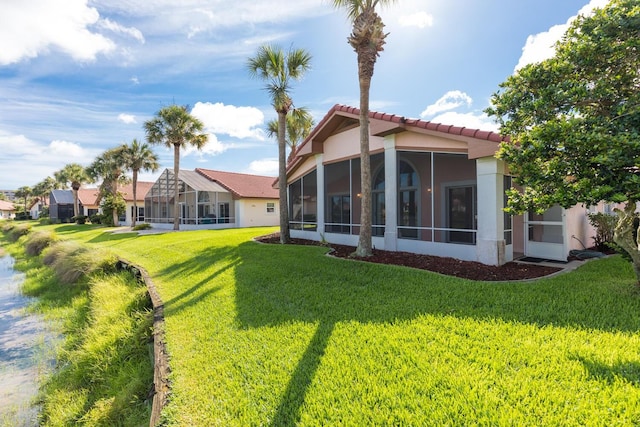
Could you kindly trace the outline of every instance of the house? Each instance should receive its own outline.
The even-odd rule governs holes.
[[[55,223],[67,222],[71,222],[71,219],[74,215],[74,198],[71,190],[66,190],[56,189],[51,191],[50,195],[49,210],[50,220]]]
[[[48,207],[48,203],[47,198],[37,197],[33,199],[28,207],[29,214],[32,219],[38,219],[44,209]]]
[[[118,190],[122,195],[126,205],[125,214],[120,216],[119,220],[119,224],[128,226],[132,224],[134,214],[133,183],[128,184],[119,186]],[[145,222],[145,197],[147,193],[153,185],[154,182],[138,181],[136,185],[136,199],[137,211],[136,222]]]
[[[80,188],[78,191],[78,197],[80,208],[80,214],[89,217],[95,215],[101,212],[100,205],[100,194],[98,188]]]
[[[273,177],[218,171],[198,168],[193,171],[183,170],[179,172],[179,214],[181,229],[222,228],[264,226],[270,226],[279,224],[278,207],[278,190],[273,188]],[[171,228],[174,220],[174,174],[172,170],[166,169],[148,191],[145,198],[145,221],[157,228]]]
[[[579,206],[567,209],[556,206],[540,215],[534,214],[511,216],[502,212],[506,202],[505,190],[513,185],[508,166],[494,156],[502,139],[497,133],[434,123],[370,111],[370,151],[372,190],[372,244],[379,249],[445,256],[492,265],[500,265],[522,256],[565,261],[570,250],[583,248],[580,242],[590,242],[594,231],[588,223],[587,209]],[[300,146],[287,170],[287,178],[291,236],[357,246],[361,207],[360,180],[359,109],[337,104],[324,117]]]
[[[2,200],[0,200],[0,219],[11,219],[15,217],[15,207],[13,203],[8,201]]]

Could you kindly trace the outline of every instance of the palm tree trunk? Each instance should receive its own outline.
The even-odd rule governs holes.
[[[131,224],[132,228],[136,226],[136,220],[138,212],[137,205],[137,185],[138,171],[137,169],[133,169],[132,183],[133,201],[133,207],[134,207],[133,211],[132,220]]]
[[[369,102],[370,78],[361,75],[359,80],[360,84],[360,113],[359,117],[360,127],[361,193],[361,212],[359,240],[355,255],[359,257],[366,257],[372,255],[372,214],[371,191],[371,175],[370,164],[369,141]]]
[[[283,244],[290,242],[289,218],[288,213],[287,190],[286,165],[286,142],[285,138],[286,126],[286,113],[283,111],[278,111],[278,143],[279,165],[279,202],[280,206],[279,210],[280,214],[280,242]]]
[[[180,148],[180,144],[174,144],[174,222],[173,229],[177,231],[179,228],[180,217],[179,206],[179,176]]]

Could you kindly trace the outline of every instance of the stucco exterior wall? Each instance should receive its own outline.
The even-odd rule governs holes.
[[[236,221],[238,227],[275,226],[279,224],[279,204],[277,199],[242,199],[236,201]],[[267,212],[267,203],[274,203],[274,208],[273,212]]]

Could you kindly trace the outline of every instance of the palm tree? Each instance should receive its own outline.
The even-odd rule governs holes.
[[[46,207],[49,203],[49,199],[51,191],[58,187],[55,179],[47,176],[44,180],[36,184],[33,188],[33,194],[40,199],[41,203],[41,212],[43,212]]]
[[[22,186],[16,190],[15,195],[18,199],[23,197],[24,201],[24,218],[28,220],[29,217],[27,209],[27,203],[28,199],[33,193],[33,191],[31,187],[27,186]]]
[[[372,255],[372,213],[371,190],[371,177],[369,147],[369,100],[370,86],[376,60],[383,48],[387,34],[384,33],[384,25],[380,17],[375,10],[376,6],[390,4],[395,0],[333,0],[334,7],[346,9],[348,17],[353,22],[353,29],[351,34],[348,38],[348,42],[353,48],[357,55],[358,71],[360,94],[360,111],[359,115],[360,129],[361,188],[362,202],[359,239],[355,255],[363,257]]]
[[[314,122],[312,116],[306,108],[303,107],[294,109],[286,117],[286,136],[285,143],[290,147],[290,152],[287,160],[287,164],[293,160],[298,144],[304,140],[309,134],[314,126]],[[267,123],[267,133],[269,137],[278,136],[278,120],[274,119]]]
[[[82,184],[91,181],[84,167],[76,163],[72,163],[64,166],[64,168],[54,173],[55,180],[59,183],[62,188],[66,188],[70,184],[73,191],[74,203],[74,216],[78,216],[79,214],[78,191]]]
[[[273,106],[278,115],[278,126],[279,180],[280,228],[280,243],[286,243],[290,240],[288,210],[286,178],[286,145],[285,141],[286,127],[286,118],[291,109],[293,104],[290,94],[292,80],[299,80],[310,67],[311,55],[303,49],[292,49],[286,54],[279,47],[265,45],[259,48],[255,57],[249,58],[248,63],[249,74],[254,77],[259,77],[267,82],[265,88],[270,95]]]
[[[201,121],[191,115],[186,106],[171,105],[161,109],[156,113],[156,117],[144,123],[147,141],[151,144],[163,144],[169,148],[173,147],[174,153],[174,230],[179,230],[179,180],[180,148],[184,145],[191,145],[200,150],[208,141],[208,135],[203,132],[204,125]]]
[[[159,169],[159,160],[157,155],[152,150],[148,144],[144,143],[140,143],[134,138],[130,145],[123,145],[124,153],[124,167],[132,171],[132,181],[133,197],[134,213],[132,216],[132,227],[135,227],[138,214],[137,199],[137,188],[138,174],[140,170],[154,172]]]
[[[99,188],[101,197],[111,201],[118,196],[118,184],[126,182],[127,179],[124,173],[124,147],[120,146],[107,150],[95,159],[87,168],[87,175],[95,182],[102,180]],[[118,225],[118,209],[111,205],[113,225]]]

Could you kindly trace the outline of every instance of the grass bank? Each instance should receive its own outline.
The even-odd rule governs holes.
[[[62,337],[55,351],[55,368],[42,377],[38,403],[41,408],[40,421],[43,426],[85,425],[90,426],[129,426],[148,425],[151,404],[148,396],[153,379],[152,362],[149,346],[152,320],[146,288],[128,273],[104,272],[101,265],[112,262],[112,256],[104,256],[94,248],[81,250],[78,245],[65,245],[45,249],[44,256],[27,256],[24,248],[30,233],[11,244],[13,236],[0,235],[3,246],[16,258],[15,268],[25,272],[26,278],[22,288],[24,294],[35,298],[30,309],[42,315],[47,323]],[[56,259],[51,268],[42,264],[48,257]],[[40,246],[42,237],[34,235]]]
[[[273,229],[253,229],[170,233],[158,235],[113,234],[75,226],[60,226],[55,230],[64,237],[110,249],[148,269],[165,303],[167,344],[171,359],[172,399],[164,414],[167,425],[234,426],[259,425],[451,425],[628,426],[640,424],[640,299],[631,266],[618,257],[589,262],[575,272],[528,283],[488,283],[467,281],[417,270],[328,258],[323,248],[256,244],[250,238]]]

